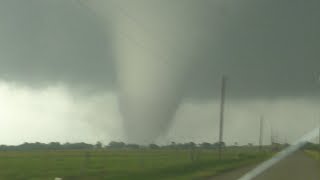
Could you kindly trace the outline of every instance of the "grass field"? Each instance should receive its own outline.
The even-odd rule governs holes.
[[[142,149],[140,150],[107,150],[73,151],[41,151],[19,152],[0,152],[0,180],[52,180],[56,177],[61,177],[64,179],[84,180],[85,179],[95,180],[100,179],[114,179],[118,180],[127,179],[133,180],[154,179],[203,179],[207,177],[233,169],[238,167],[255,163],[267,158],[270,155],[266,153],[251,152],[247,151],[242,152],[238,151],[225,151],[223,157],[220,161],[217,156],[217,152],[212,150],[198,150],[191,155],[191,151],[187,150],[152,150]]]
[[[315,150],[305,150],[305,153],[312,157],[313,158],[320,161],[320,152]]]

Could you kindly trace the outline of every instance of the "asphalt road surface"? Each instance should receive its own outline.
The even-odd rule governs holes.
[[[319,162],[309,157],[301,151],[299,151],[283,160],[258,176],[253,180],[320,180],[320,166]],[[211,178],[211,180],[236,180],[244,174],[252,169],[254,167],[244,167],[246,168],[241,168],[231,172],[218,176]]]

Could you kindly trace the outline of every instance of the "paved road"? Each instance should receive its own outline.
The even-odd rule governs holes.
[[[255,180],[320,180],[320,163],[315,160],[307,156],[302,152],[300,151],[288,157],[282,161],[272,167],[254,179]],[[214,177],[210,180],[236,180],[251,169],[253,167],[248,167],[239,169],[226,174],[220,176]]]

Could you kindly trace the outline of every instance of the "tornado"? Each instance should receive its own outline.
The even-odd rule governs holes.
[[[186,17],[186,9],[191,9],[196,3],[190,2],[182,4],[178,2],[167,1],[157,1],[141,0],[133,1],[129,0],[115,1],[110,0],[106,1],[94,0],[96,1],[80,1],[87,7],[95,13],[104,23],[108,33],[113,32],[107,35],[112,38],[117,80],[117,87],[120,105],[120,110],[123,117],[123,122],[128,142],[132,143],[147,144],[155,141],[161,136],[165,134],[171,122],[182,97],[185,81],[191,66],[197,57],[193,53],[198,46],[197,40],[200,36],[193,27],[190,17]]]

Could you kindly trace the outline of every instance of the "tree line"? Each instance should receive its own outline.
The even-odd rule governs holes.
[[[86,150],[95,149],[146,149],[144,148],[151,149],[181,149],[200,148],[211,149],[218,148],[220,144],[220,143],[210,143],[205,142],[200,144],[197,144],[193,142],[183,143],[179,143],[171,142],[170,144],[166,145],[149,144],[149,145],[128,144],[123,142],[113,141],[111,141],[108,145],[104,145],[100,142],[99,141],[95,144],[90,144],[82,142],[76,143],[65,143],[63,144],[58,142],[44,143],[37,142],[33,143],[30,143],[26,142],[22,144],[18,145],[0,145],[0,151],[18,151],[41,150],[81,150],[88,149]],[[225,144],[224,143],[221,143],[221,144],[224,148]]]
[[[95,145],[88,144],[83,142],[77,143],[68,143],[62,144],[58,142],[52,142],[47,144],[45,143],[35,142],[37,143],[29,143],[25,142],[25,143],[18,145],[0,145],[0,151],[18,151],[37,150],[66,150],[87,149],[91,149],[95,148]]]

